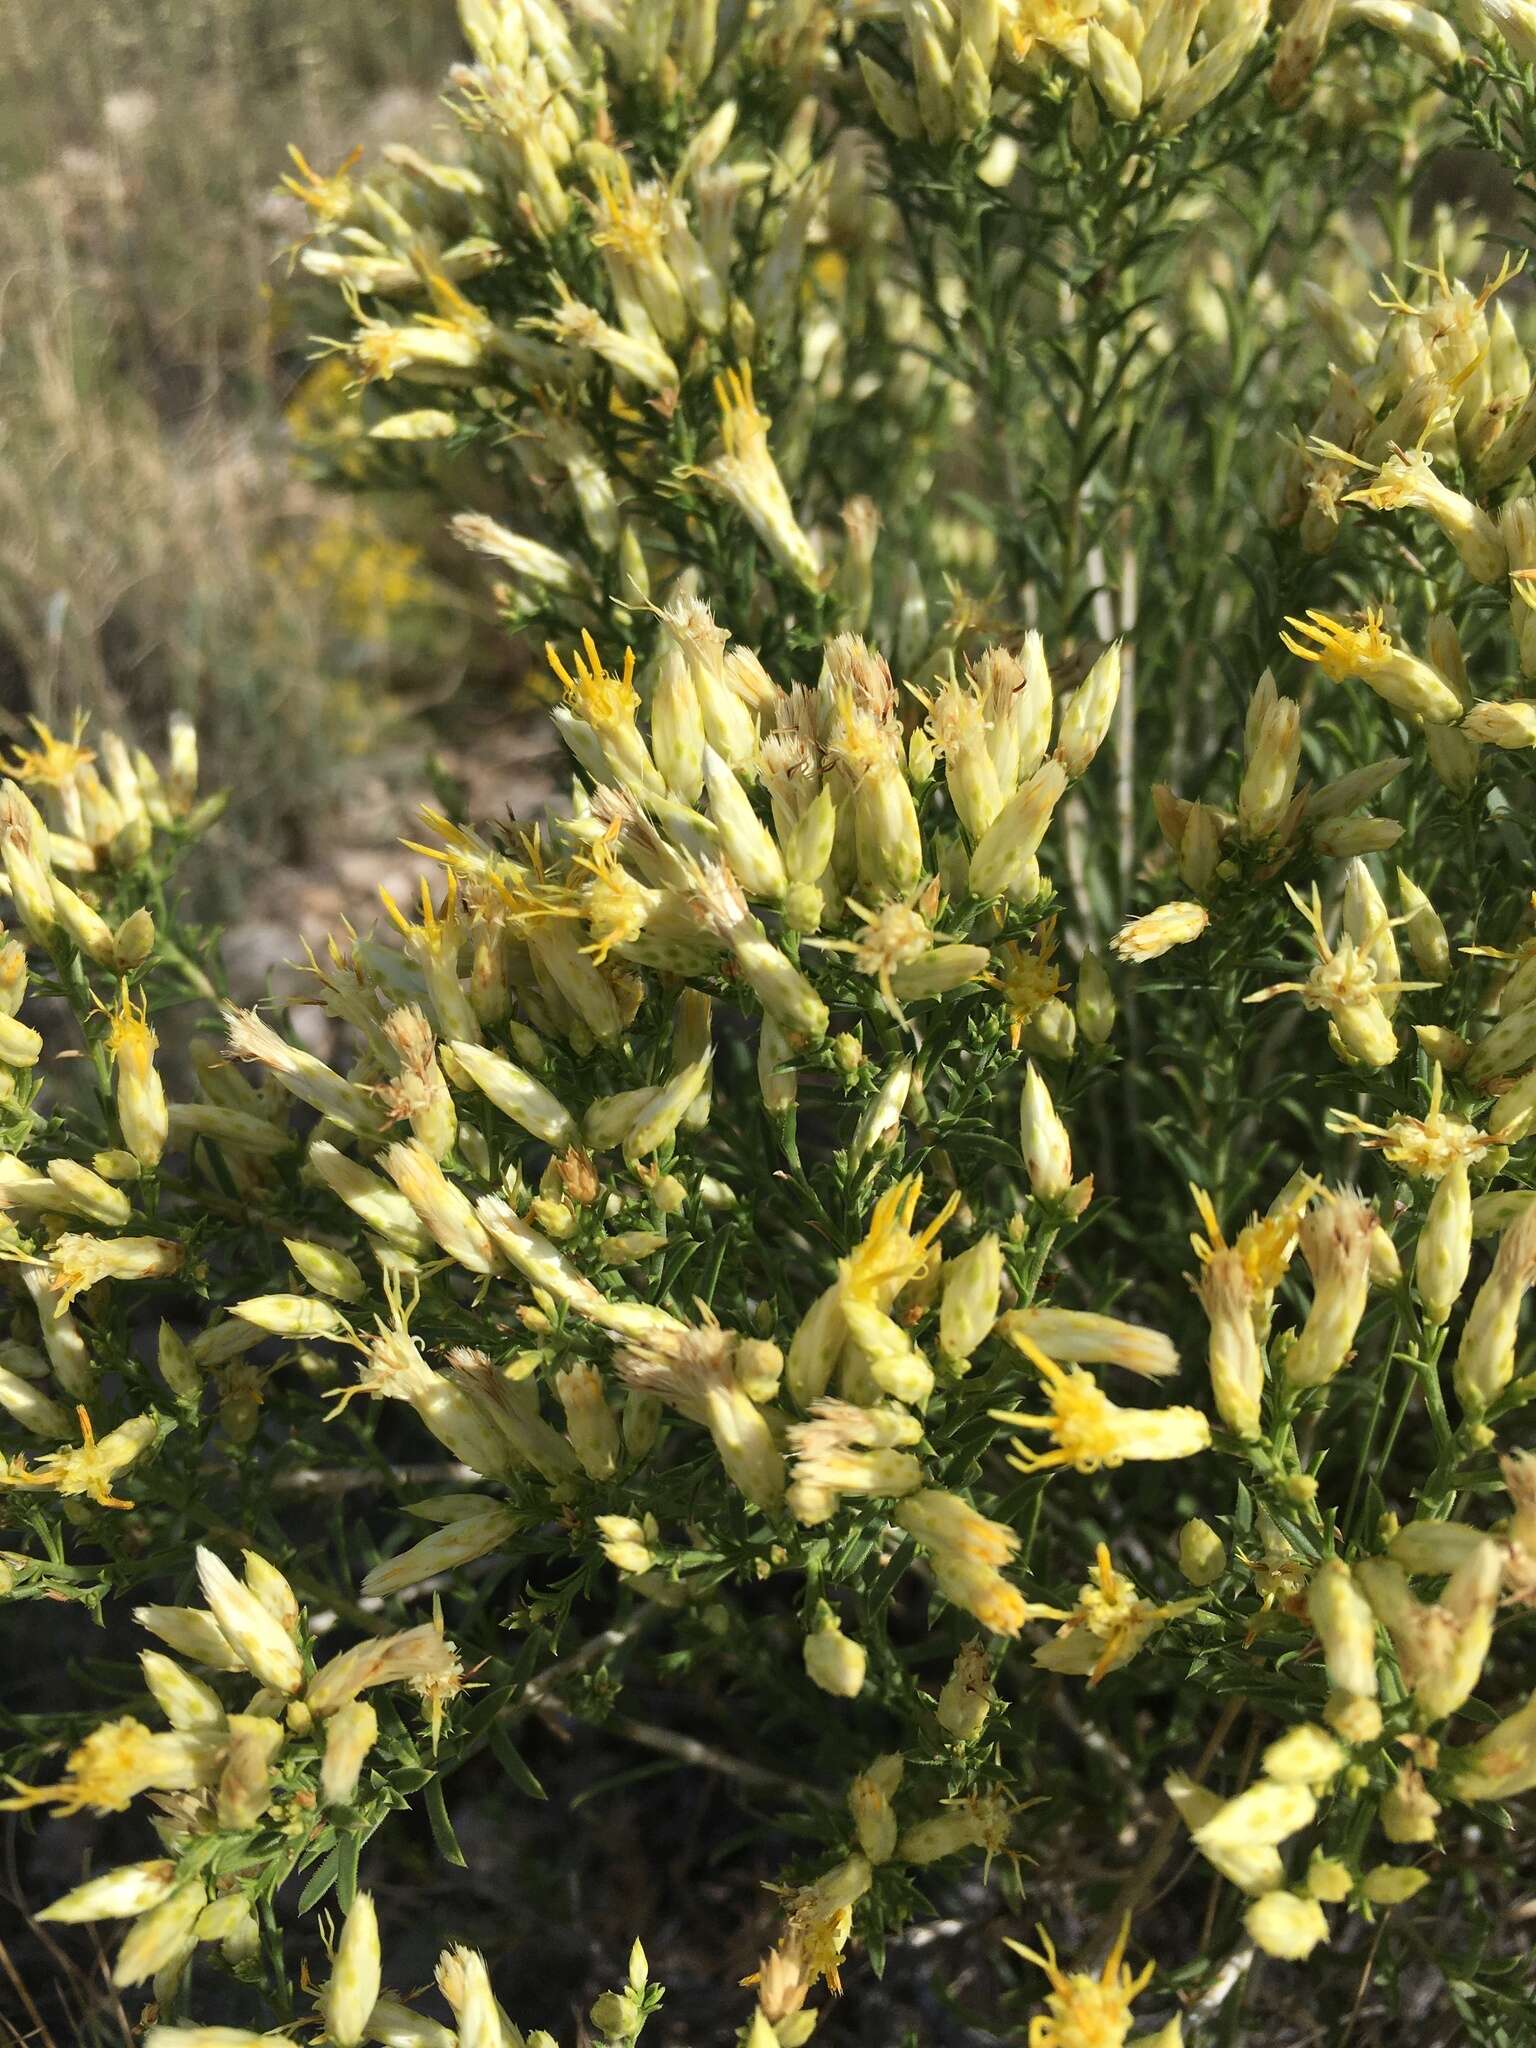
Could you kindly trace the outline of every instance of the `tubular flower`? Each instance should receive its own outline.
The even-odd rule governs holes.
[[[1391,1559],[1366,1559],[1354,1571],[1375,1613],[1391,1637],[1402,1674],[1425,1718],[1436,1721],[1457,1711],[1475,1688],[1490,1646],[1504,1563],[1503,1553],[1497,1544],[1485,1538],[1455,1567],[1437,1601],[1426,1605],[1412,1595],[1403,1568]]]
[[[708,1428],[729,1478],[753,1504],[770,1512],[778,1507],[786,1491],[783,1459],[764,1416],[740,1385],[734,1370],[734,1358],[740,1339],[711,1321],[695,1328],[678,1327],[638,1337],[618,1353],[615,1364],[627,1384],[643,1392],[656,1394]]]
[[[1375,1623],[1371,1607],[1350,1573],[1349,1567],[1335,1557],[1318,1564],[1307,1589],[1307,1611],[1322,1646],[1329,1683],[1336,1693],[1359,1699],[1374,1699],[1378,1690]]]
[[[552,646],[546,646],[546,659],[563,688],[569,714],[592,732],[612,778],[638,795],[647,792],[659,793],[663,784],[636,721],[640,700],[633,681],[635,664],[633,650],[626,647],[622,669],[616,676],[605,669],[590,631],[585,633],[568,670]]]
[[[163,1154],[170,1129],[164,1088],[153,1061],[158,1041],[148,1022],[143,1000],[136,1008],[130,988],[124,983],[116,1008],[110,1012],[106,1045],[114,1066],[116,1107],[124,1144],[145,1169],[154,1169]]]
[[[77,1296],[106,1279],[145,1280],[168,1277],[180,1270],[184,1250],[176,1240],[134,1236],[108,1239],[68,1232],[55,1241],[49,1262],[48,1287],[57,1298],[54,1314],[63,1315]]]
[[[1217,1411],[1225,1425],[1238,1437],[1251,1441],[1260,1436],[1266,1361],[1256,1325],[1257,1292],[1240,1250],[1223,1246],[1206,1252],[1195,1287],[1209,1323],[1208,1370]]]
[[[850,953],[858,970],[875,980],[887,1007],[900,1023],[907,1023],[901,1002],[938,997],[976,980],[986,972],[990,955],[985,947],[946,939],[933,929],[918,901],[937,897],[937,884],[920,885],[904,900],[893,901],[871,911],[848,897],[848,907],[863,921],[864,932],[854,940],[819,940],[814,943]]]
[[[1152,1979],[1156,1966],[1150,1961],[1136,1974],[1124,1960],[1131,1922],[1127,1915],[1098,1975],[1061,1969],[1054,1944],[1043,1926],[1036,1929],[1043,1954],[1007,1937],[1005,1944],[1045,1973],[1051,1987],[1046,1997],[1046,2012],[1031,2019],[1028,2032],[1029,2048],[1122,2048],[1132,2024],[1131,2004]]]
[[[1466,1752],[1453,1779],[1458,1797],[1468,1800],[1508,1798],[1536,1786],[1536,1692],[1520,1708],[1503,1719]]]
[[[142,1791],[188,1791],[212,1781],[220,1767],[223,1738],[207,1731],[153,1732],[131,1716],[98,1726],[68,1757],[66,1779],[54,1786],[24,1786],[8,1779],[16,1796],[0,1803],[0,1810],[15,1811],[47,1803],[62,1817],[90,1810],[100,1813],[123,1812]]]
[[[1464,715],[1461,700],[1428,663],[1394,645],[1380,611],[1371,609],[1362,614],[1357,625],[1346,624],[1320,611],[1309,611],[1304,619],[1288,619],[1294,634],[1281,636],[1284,644],[1297,658],[1319,664],[1331,681],[1361,680],[1387,703],[1407,717],[1421,719],[1428,725],[1453,725]]]
[[[1179,1356],[1171,1340],[1159,1332],[1106,1315],[1041,1306],[1008,1312],[998,1323],[997,1332],[1026,1352],[1033,1349],[1062,1364],[1111,1364],[1145,1378],[1158,1379],[1174,1376],[1179,1370]]]
[[[1336,946],[1330,944],[1324,931],[1320,897],[1315,886],[1309,903],[1287,885],[1287,892],[1311,927],[1318,960],[1305,982],[1283,982],[1248,995],[1244,1000],[1255,1004],[1285,993],[1300,994],[1307,1009],[1324,1011],[1330,1016],[1329,1039],[1340,1059],[1369,1068],[1379,1068],[1393,1063],[1400,1048],[1382,998],[1433,984],[1378,982],[1373,962],[1348,936],[1341,936]]]
[[[1020,1147],[1032,1191],[1043,1201],[1064,1202],[1073,1191],[1071,1142],[1068,1132],[1033,1061],[1027,1064],[1020,1099]]]
[[[1068,1614],[1053,1616],[1062,1623],[1054,1636],[1035,1650],[1034,1661],[1039,1667],[1065,1675],[1087,1676],[1091,1686],[1133,1658],[1150,1636],[1171,1620],[1200,1607],[1199,1598],[1161,1605],[1141,1599],[1131,1578],[1114,1567],[1107,1544],[1097,1545],[1093,1575],[1080,1587],[1077,1606]]]
[[[1001,1242],[996,1232],[990,1232],[967,1250],[944,1261],[941,1274],[940,1349],[946,1361],[957,1371],[966,1370],[973,1354],[994,1326],[1000,1302],[1003,1272]]]
[[[1451,542],[1469,573],[1479,582],[1489,584],[1502,582],[1509,568],[1507,552],[1496,522],[1472,501],[1437,478],[1431,457],[1421,447],[1406,451],[1396,447],[1378,469],[1374,483],[1350,493],[1345,501],[1362,503],[1383,511],[1408,506],[1428,514]]]
[[[1359,1138],[1363,1144],[1382,1151],[1386,1159],[1409,1176],[1438,1181],[1457,1164],[1470,1164],[1499,1141],[1441,1109],[1444,1082],[1439,1062],[1433,1068],[1429,1106],[1423,1119],[1400,1115],[1385,1126],[1377,1125],[1343,1111],[1330,1111],[1325,1123],[1330,1131]]]
[[[901,1502],[892,1517],[930,1556],[941,1592],[996,1634],[1015,1637],[1031,1614],[1052,1614],[1055,1610],[1032,1608],[1000,1572],[1020,1546],[1014,1531],[985,1517],[959,1495],[926,1487]]]
[[[768,447],[768,418],[756,404],[750,366],[744,362],[738,370],[725,372],[716,379],[715,389],[720,415],[723,452],[698,471],[702,478],[736,507],[774,557],[810,591],[819,590],[823,575],[811,543],[797,523],[782,476]]]
[[[66,1497],[85,1497],[102,1507],[126,1510],[134,1503],[117,1497],[111,1489],[118,1475],[132,1465],[153,1445],[159,1432],[154,1415],[145,1413],[121,1423],[98,1440],[88,1412],[82,1405],[76,1412],[82,1436],[81,1446],[44,1454],[32,1468],[21,1457],[0,1464],[0,1484],[51,1489]]]
[[[1514,1373],[1516,1341],[1522,1302],[1536,1281],[1536,1207],[1530,1207],[1508,1225],[1502,1236],[1491,1271],[1479,1291],[1463,1327],[1453,1373],[1457,1396],[1471,1413],[1480,1413],[1509,1385]]]
[[[321,1667],[305,1689],[305,1704],[315,1716],[330,1717],[357,1699],[362,1692],[382,1684],[406,1684],[433,1703],[458,1688],[462,1676],[456,1651],[435,1621],[398,1633],[368,1640],[338,1654]]]
[[[794,1479],[789,1491],[789,1506],[799,1522],[813,1524],[826,1520],[844,1496],[896,1498],[913,1492],[922,1484],[922,1466],[906,1448],[921,1441],[922,1424],[904,1409],[896,1406],[866,1407],[824,1397],[812,1404],[810,1423],[793,1425],[787,1433],[794,1465]]]
[[[1328,1190],[1300,1225],[1300,1245],[1312,1275],[1315,1293],[1305,1324],[1285,1360],[1286,1377],[1293,1386],[1322,1386],[1346,1364],[1365,1307],[1370,1283],[1370,1261],[1377,1220],[1373,1208],[1351,1190],[1336,1194]]]
[[[1052,1450],[1037,1451],[1015,1442],[1008,1461],[1026,1474],[1065,1465],[1085,1474],[1115,1468],[1129,1461],[1181,1459],[1209,1448],[1209,1424],[1201,1412],[1184,1406],[1151,1411],[1126,1409],[1111,1401],[1090,1374],[1078,1367],[1058,1364],[1026,1336],[1012,1339],[1039,1373],[1051,1405],[1048,1415],[1032,1415],[1010,1410],[989,1410],[992,1419],[1014,1427],[1047,1434],[1055,1440]]]

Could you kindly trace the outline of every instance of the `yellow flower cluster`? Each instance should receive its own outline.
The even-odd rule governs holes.
[[[1536,408],[1514,265],[1468,285],[1449,255],[1410,265],[1415,167],[1456,110],[1497,154],[1531,25],[1513,0],[1443,13],[1392,0],[920,0],[883,8],[464,0],[447,140],[287,180],[314,225],[299,260],[343,309],[295,422],[313,461],[424,484],[547,666],[569,772],[530,818],[426,813],[408,889],[308,953],[295,1002],[235,1000],[171,873],[217,816],[182,719],[162,761],[82,727],[12,736],[0,780],[0,1486],[7,1602],[130,1600],[155,1644],[66,1736],[29,1712],[7,1807],[68,1815],[143,1807],[160,1852],[86,1880],[47,1909],[62,1926],[125,1919],[115,1982],[152,1987],[157,2048],[232,2048],[302,2035],[471,2048],[521,2041],[476,1950],[445,1946],[434,1991],[452,2024],[385,1988],[393,1887],[357,1888],[360,1849],[413,1800],[453,1855],[444,1779],[493,1758],[518,1797],[540,1790],[510,1731],[568,1754],[633,1741],[775,1803],[800,1847],[732,2022],[746,2048],[804,2048],[859,1965],[924,1913],[981,1941],[965,1857],[1007,1903],[1049,1884],[1057,1936],[1028,1949],[1032,2048],[1116,2048],[1220,2017],[1252,1954],[1349,1972],[1367,1919],[1398,1984],[1430,1941],[1500,1963],[1517,1837],[1477,1808],[1536,1788],[1536,1721],[1518,1623],[1536,1597],[1530,1298],[1536,1284],[1536,912],[1532,797]],[[586,2023],[603,2048],[632,2048],[660,1996],[641,1949]],[[1382,191],[1389,284],[1364,312],[1366,230],[1316,160]],[[417,572],[391,553],[340,582],[337,622],[396,609]],[[215,1955],[288,2034],[196,2024]],[[300,1992],[286,1982],[281,1916],[337,1892]],[[613,1709],[631,1682],[678,1725]],[[1325,393],[1301,389],[1317,335],[1331,354]]]

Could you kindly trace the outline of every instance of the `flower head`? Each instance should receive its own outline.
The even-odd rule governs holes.
[[[1332,1110],[1326,1120],[1328,1130],[1357,1137],[1368,1147],[1381,1150],[1387,1160],[1412,1177],[1438,1181],[1457,1164],[1468,1163],[1495,1146],[1499,1140],[1441,1109],[1443,1077],[1438,1061],[1433,1070],[1429,1107],[1422,1120],[1401,1113],[1384,1126],[1374,1124],[1346,1111]]]
[[[1194,1455],[1209,1446],[1209,1423],[1199,1411],[1184,1406],[1152,1411],[1125,1409],[1111,1400],[1083,1367],[1058,1364],[1026,1336],[1015,1334],[1013,1340],[1040,1373],[1050,1405],[1048,1414],[1028,1414],[1010,1410],[989,1410],[993,1420],[1054,1438],[1053,1449],[1039,1452],[1017,1443],[1009,1453],[1009,1462],[1026,1474],[1065,1465],[1084,1473],[1116,1468],[1127,1461],[1173,1459]]]
[[[1123,1961],[1131,1924],[1127,1917],[1109,1954],[1097,1976],[1085,1971],[1067,1972],[1061,1968],[1053,1942],[1042,1926],[1037,1931],[1044,1953],[1037,1952],[1010,1938],[1006,1944],[1045,1973],[1051,1986],[1045,2002],[1048,2011],[1031,2019],[1028,2035],[1029,2048],[1122,2048],[1132,2024],[1131,2005],[1153,1976],[1155,1965],[1150,1962],[1137,1974]]]

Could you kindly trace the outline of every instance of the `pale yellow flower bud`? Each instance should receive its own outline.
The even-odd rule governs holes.
[[[1002,1278],[1001,1239],[992,1231],[956,1258],[946,1259],[942,1268],[939,1348],[945,1360],[958,1368],[967,1363],[998,1317]]]
[[[1145,1378],[1166,1378],[1178,1373],[1180,1355],[1165,1334],[1099,1313],[1040,1306],[1012,1311],[1002,1321],[999,1332],[1027,1352],[1031,1345],[1060,1364],[1111,1364]]]
[[[518,1518],[507,1508],[495,1506],[459,1517],[372,1570],[363,1579],[361,1590],[365,1598],[387,1597],[461,1567],[503,1546],[519,1526]]]
[[[329,1246],[305,1239],[289,1238],[283,1241],[302,1277],[319,1292],[349,1304],[359,1302],[367,1291],[367,1284],[355,1262],[344,1253]]]
[[[1061,713],[1055,755],[1070,779],[1075,780],[1086,772],[1108,732],[1119,696],[1122,670],[1120,642],[1116,641],[1104,650],[1077,691],[1070,698]]]
[[[20,1375],[5,1364],[0,1364],[0,1409],[29,1434],[58,1441],[75,1434],[76,1419],[70,1410],[47,1393],[31,1379]],[[0,1346],[0,1358],[13,1353],[20,1347]]]
[[[1209,804],[1197,802],[1191,805],[1179,851],[1179,875],[1186,886],[1197,892],[1204,892],[1211,886],[1221,859],[1225,822],[1221,813]]]
[[[633,1576],[652,1570],[655,1560],[651,1547],[654,1531],[632,1517],[617,1515],[604,1515],[596,1517],[596,1526],[600,1534],[605,1557],[620,1572]]]
[[[955,1742],[963,1744],[977,1740],[997,1699],[992,1687],[990,1662],[982,1638],[974,1638],[961,1649],[938,1697],[936,1715],[941,1725]]]
[[[1119,39],[1097,22],[1090,22],[1087,33],[1087,43],[1089,76],[1112,117],[1124,121],[1134,120],[1141,111],[1143,92],[1142,78],[1134,56]]]
[[[1369,1746],[1380,1738],[1383,1725],[1383,1716],[1377,1700],[1347,1692],[1334,1692],[1324,1707],[1324,1720],[1343,1741],[1355,1747]]]
[[[859,51],[857,58],[861,74],[877,115],[886,129],[899,140],[909,142],[918,141],[923,135],[923,125],[915,100],[892,75],[865,53]]]
[[[1347,1565],[1337,1558],[1324,1560],[1314,1571],[1307,1593],[1308,1613],[1322,1646],[1330,1686],[1336,1691],[1373,1701],[1377,1692],[1375,1619],[1369,1602],[1355,1583]]]
[[[1267,1955],[1290,1961],[1303,1960],[1320,1943],[1328,1939],[1328,1928],[1321,1906],[1315,1899],[1277,1890],[1256,1899],[1244,1913],[1244,1926],[1256,1946]]]
[[[1113,990],[1098,953],[1090,949],[1084,952],[1079,968],[1075,1002],[1078,1026],[1087,1045],[1098,1046],[1106,1044],[1113,1030],[1116,1012]]]
[[[78,950],[98,965],[109,967],[116,965],[116,950],[112,929],[94,908],[55,874],[51,882],[54,906],[59,921]],[[124,970],[136,963],[124,962]]]
[[[1360,1885],[1361,1896],[1370,1904],[1388,1907],[1403,1903],[1416,1896],[1430,1881],[1430,1872],[1411,1866],[1396,1866],[1383,1864],[1366,1871]]]
[[[1307,1871],[1304,1882],[1308,1895],[1325,1904],[1342,1902],[1352,1892],[1354,1880],[1347,1866],[1339,1860],[1314,1854]]]
[[[297,1694],[303,1682],[303,1662],[292,1636],[248,1588],[239,1582],[215,1554],[199,1546],[196,1555],[199,1582],[210,1611],[224,1638],[263,1685],[283,1695]]]
[[[1202,1589],[1211,1585],[1221,1578],[1227,1567],[1226,1552],[1218,1533],[1201,1518],[1193,1518],[1182,1524],[1178,1537],[1178,1564],[1181,1573],[1190,1584]]]
[[[162,1903],[175,1888],[176,1865],[167,1859],[120,1866],[87,1880],[37,1912],[38,1921],[70,1925],[141,1915]]]
[[[1518,1071],[1536,1059],[1536,1002],[1528,1002],[1521,1007],[1506,1011],[1495,1025],[1479,1040],[1465,1064],[1465,1073],[1470,1080],[1481,1082]]]
[[[1204,1850],[1229,1851],[1274,1846],[1310,1824],[1316,1813],[1316,1799],[1306,1785],[1260,1779],[1232,1798],[1222,1802],[1214,1813],[1191,1831],[1196,1844]]]
[[[1398,868],[1397,875],[1400,902],[1405,919],[1409,942],[1418,970],[1432,980],[1443,981],[1449,977],[1451,964],[1450,944],[1444,925],[1429,898],[1402,870]]]
[[[1069,780],[1061,760],[1052,758],[1039,765],[1006,803],[976,845],[970,859],[969,884],[973,896],[989,899],[1005,895],[1032,900],[1038,889],[1038,872],[1034,860]]]
[[[680,1067],[655,1091],[622,1140],[625,1161],[632,1165],[671,1144],[678,1130],[684,1123],[693,1107],[702,1100],[707,1103],[713,1056],[708,1048],[697,1058]]]
[[[1536,1207],[1529,1207],[1504,1230],[1490,1275],[1484,1282],[1463,1327],[1453,1375],[1458,1398],[1469,1411],[1478,1412],[1489,1405],[1510,1382],[1514,1371],[1516,1338],[1523,1300],[1536,1278]]]
[[[655,675],[650,708],[652,754],[671,794],[688,805],[696,804],[703,791],[705,736],[698,694],[694,685],[686,656],[675,641],[668,641],[662,648]]]
[[[1249,760],[1240,786],[1237,809],[1239,835],[1247,842],[1265,845],[1274,835],[1290,807],[1301,756],[1300,706],[1294,699],[1274,697],[1266,707],[1249,751]]]
[[[1429,1791],[1419,1770],[1408,1763],[1400,1767],[1394,1783],[1383,1800],[1380,1811],[1382,1830],[1388,1840],[1398,1844],[1420,1844],[1432,1842],[1436,1836],[1436,1821],[1442,1810],[1441,1804]]]
[[[1027,1064],[1020,1102],[1020,1147],[1032,1190],[1040,1200],[1060,1202],[1072,1188],[1072,1159],[1070,1139],[1035,1065],[1031,1061]]]
[[[50,861],[50,835],[40,813],[15,781],[0,781],[0,862],[10,885],[11,900],[27,932],[41,944],[46,944],[57,921]]]
[[[207,1668],[237,1672],[246,1668],[243,1658],[224,1635],[212,1615],[200,1609],[152,1606],[141,1606],[133,1610],[134,1620],[180,1655]]]
[[[756,1063],[759,1086],[764,1106],[771,1115],[784,1116],[795,1108],[798,1092],[798,1081],[793,1062],[793,1049],[788,1035],[778,1022],[765,1014],[760,1025]]]
[[[705,746],[703,761],[710,815],[720,836],[720,849],[748,898],[775,903],[783,898],[787,884],[785,864],[773,836],[757,816],[743,786],[731,767],[712,747]]]
[[[1491,745],[1504,750],[1520,750],[1536,747],[1536,702],[1524,700],[1482,702],[1474,705],[1461,722],[1460,731],[1470,742]]]
[[[577,1139],[576,1124],[568,1111],[541,1083],[512,1061],[480,1045],[453,1039],[443,1047],[451,1078],[474,1086],[505,1116],[556,1150],[564,1150]]]
[[[839,1698],[854,1698],[862,1689],[866,1677],[867,1655],[862,1646],[843,1634],[830,1609],[824,1606],[817,1627],[803,1639],[803,1663],[808,1676],[819,1689]]]
[[[1126,922],[1111,941],[1112,949],[1123,961],[1144,962],[1159,958],[1174,948],[1194,942],[1202,936],[1210,922],[1208,911],[1197,902],[1176,900],[1162,904],[1151,912]]]
[[[1327,1730],[1313,1724],[1302,1723],[1292,1728],[1265,1748],[1260,1762],[1264,1775],[1279,1783],[1305,1785],[1319,1792],[1332,1782],[1348,1761],[1345,1751]]]
[[[1208,1370],[1217,1411],[1225,1425],[1243,1440],[1255,1440],[1261,1432],[1265,1358],[1254,1328],[1252,1290],[1240,1250],[1218,1248],[1202,1268],[1197,1289],[1209,1323]]]
[[[912,1089],[914,1068],[910,1057],[895,1061],[866,1105],[849,1145],[850,1162],[856,1166],[870,1151],[887,1146],[895,1139]]]
[[[1314,1284],[1313,1302],[1304,1327],[1285,1358],[1285,1376],[1294,1387],[1325,1385],[1346,1363],[1365,1308],[1369,1289],[1372,1242],[1378,1219],[1368,1203],[1348,1191],[1318,1204],[1302,1221],[1299,1236],[1301,1248],[1311,1270]]]
[[[158,1651],[147,1650],[140,1653],[140,1663],[148,1689],[173,1729],[223,1729],[226,1721],[225,1711],[217,1695],[211,1687],[184,1670],[169,1657]]]
[[[31,1068],[41,1057],[44,1042],[41,1034],[10,1014],[0,1015],[0,1065],[18,1069]]]
[[[941,18],[947,26],[950,18],[946,9],[942,18],[930,0],[902,0],[919,114],[928,142],[935,144],[946,142],[954,133],[953,95],[954,85],[952,68],[938,24]]]
[[[321,1769],[321,1797],[326,1806],[348,1805],[353,1801],[364,1760],[377,1739],[378,1724],[375,1709],[366,1701],[354,1700],[342,1707],[325,1722],[325,1743]]]
[[[192,1945],[192,1927],[208,1901],[201,1881],[182,1885],[165,1900],[134,1921],[120,1945],[112,1974],[113,1984],[125,1989],[152,1977],[174,1959],[181,1957]]]
[[[1473,1238],[1472,1205],[1467,1161],[1456,1160],[1439,1181],[1420,1232],[1415,1255],[1414,1278],[1425,1321],[1434,1328],[1446,1324],[1465,1283],[1470,1264]]]
[[[329,2038],[339,2048],[357,2048],[369,2030],[369,2020],[381,1989],[381,1957],[377,1918],[371,1895],[359,1890],[346,1917],[335,1954],[330,1980],[318,2003]]]
[[[555,1391],[565,1413],[568,1437],[584,1470],[592,1480],[609,1479],[618,1466],[619,1436],[616,1418],[605,1400],[601,1376],[592,1365],[580,1362],[555,1375]]]
[[[500,1269],[497,1249],[469,1198],[451,1182],[425,1147],[414,1138],[385,1148],[379,1160],[423,1225],[451,1259],[471,1271],[488,1275]]]
[[[890,1860],[895,1851],[897,1838],[897,1821],[891,1802],[903,1776],[903,1761],[899,1754],[878,1758],[868,1769],[853,1780],[849,1790],[848,1803],[860,1849],[871,1866]]]
[[[329,1302],[292,1294],[274,1294],[255,1297],[231,1304],[230,1313],[267,1334],[289,1337],[308,1337],[334,1335],[348,1327],[345,1316]]]
[[[1283,1883],[1284,1871],[1277,1849],[1271,1844],[1254,1842],[1229,1848],[1216,1844],[1202,1847],[1202,1853],[1228,1880],[1249,1895],[1268,1893]],[[1164,1783],[1165,1792],[1192,1836],[1223,1811],[1221,1796],[1195,1784],[1181,1773],[1172,1774]]]

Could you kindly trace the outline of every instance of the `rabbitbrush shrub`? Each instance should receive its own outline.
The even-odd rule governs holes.
[[[221,971],[166,884],[211,817],[185,730],[160,766],[114,737],[41,733],[11,759],[0,818],[10,935],[1,956],[6,1594],[139,1621],[139,1667],[84,1660],[42,1712],[11,1717],[14,1822],[133,1807],[142,1852],[47,1905],[52,1923],[108,1922],[124,2007],[157,2048],[524,2043],[503,2010],[560,2018],[443,1926],[435,1992],[394,1964],[375,1903],[403,1808],[457,1854],[444,1788],[474,1759],[501,1763],[507,1836],[540,1790],[525,1755],[555,1703],[574,1738],[640,1688],[662,1747],[741,1786],[774,1899],[754,1972],[720,1925],[721,2012],[745,2048],[836,2037],[909,1931],[943,1926],[952,2037],[1108,2048],[1127,2040],[1532,2040],[1519,1873],[1536,1773],[1536,1382],[1524,1303],[1536,1277],[1536,783],[1536,415],[1521,244],[1536,159],[1536,7],[1465,0],[1456,18],[1400,0],[919,0],[846,6],[795,0],[461,0],[470,56],[449,75],[442,149],[293,175],[315,229],[296,259],[335,299],[324,345],[349,368],[348,474],[436,494],[557,682],[573,780],[538,820],[425,819],[422,896],[309,962],[321,1033],[215,1002]],[[638,1944],[587,2036],[627,2048],[662,2002]]]

